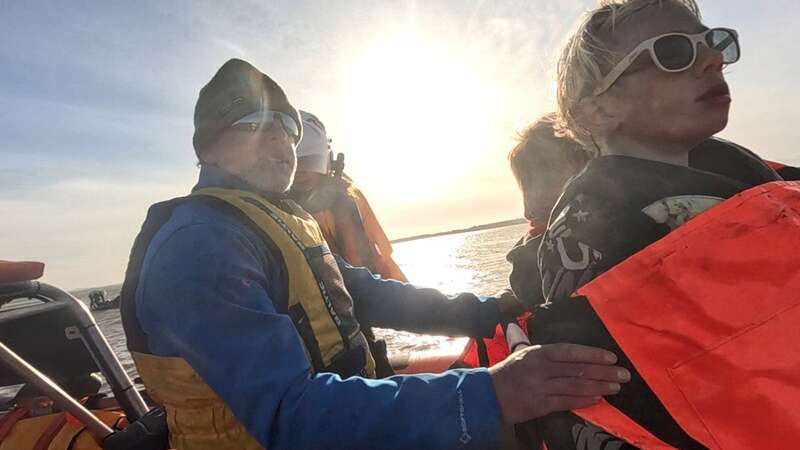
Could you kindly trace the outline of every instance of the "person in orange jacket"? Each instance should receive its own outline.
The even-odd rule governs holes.
[[[290,192],[292,198],[315,218],[332,253],[341,257],[351,265],[364,267],[383,278],[408,282],[406,276],[391,257],[392,249],[391,244],[364,195],[343,172],[344,162],[342,153],[335,162],[324,124],[313,114],[300,110],[304,134],[297,148],[297,170]],[[376,371],[379,377],[391,376],[394,372],[389,361],[385,342],[376,338],[371,330],[366,330],[365,335],[376,360]]]
[[[352,265],[365,267],[384,278],[407,281],[406,276],[392,258],[391,244],[363,193],[343,171],[343,154],[335,162],[324,124],[314,115],[308,112],[300,111],[305,133],[297,148],[298,166],[291,192],[291,196],[316,219],[332,252],[340,256]]]

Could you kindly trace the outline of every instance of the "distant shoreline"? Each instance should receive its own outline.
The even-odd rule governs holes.
[[[523,218],[515,219],[480,225],[467,228],[453,230],[412,236],[391,240],[393,244],[415,240],[441,236],[486,230],[527,223],[527,220]]]

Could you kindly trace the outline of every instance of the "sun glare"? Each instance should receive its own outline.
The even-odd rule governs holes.
[[[364,164],[387,169],[380,171],[380,180],[370,180],[370,184],[380,189],[384,195],[397,201],[406,201],[445,194],[454,181],[464,176],[488,145],[489,127],[491,119],[491,87],[481,79],[478,65],[467,57],[469,49],[459,48],[458,43],[442,43],[440,39],[425,39],[410,33],[385,40],[369,48],[353,68],[352,85],[347,107],[349,118],[357,117],[357,129],[353,130],[353,149]]]

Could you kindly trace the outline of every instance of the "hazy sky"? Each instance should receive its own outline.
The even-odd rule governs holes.
[[[520,199],[504,159],[517,130],[554,106],[553,62],[561,43],[581,12],[593,4],[590,0],[529,0],[327,1],[283,0],[256,1],[0,2],[0,259],[40,259],[48,264],[46,280],[71,288],[121,282],[130,246],[150,203],[187,193],[198,175],[191,143],[193,107],[198,91],[225,60],[236,56],[253,62],[283,86],[293,104],[316,113],[327,126],[335,150],[347,153],[347,170],[365,192],[391,238],[520,217]],[[748,146],[766,157],[800,164],[797,96],[794,86],[800,64],[796,32],[800,11],[796,1],[705,0],[700,3],[707,24],[733,27],[740,30],[744,59],[727,71],[734,98],[732,122],[722,135]]]

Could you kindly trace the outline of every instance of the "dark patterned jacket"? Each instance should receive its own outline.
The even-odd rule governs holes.
[[[584,298],[566,301],[577,289],[707,209],[748,188],[780,178],[765,162],[746,149],[718,139],[710,139],[693,151],[687,167],[623,156],[604,156],[593,160],[568,186],[552,212],[538,255],[543,293],[547,303],[536,309],[529,330],[535,343],[570,342],[607,348],[620,356],[620,363],[632,372],[633,378],[618,395],[609,397],[608,401],[657,437],[677,448],[686,449],[704,448],[680,429],[622,352]],[[626,449],[632,447],[570,413],[558,413],[546,417],[538,422],[539,430],[550,450],[577,450]]]

